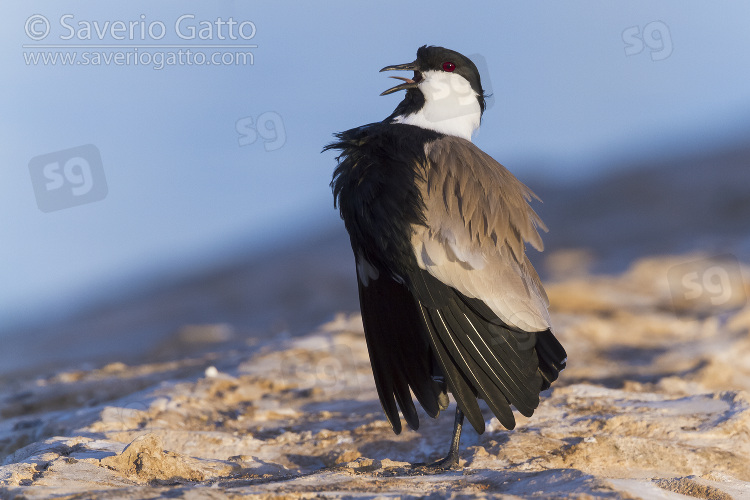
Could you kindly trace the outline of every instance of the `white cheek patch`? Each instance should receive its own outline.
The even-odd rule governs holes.
[[[467,80],[456,73],[434,72],[426,72],[424,81],[419,86],[428,104],[425,111],[425,117],[434,121],[440,121],[475,114],[476,94]]]
[[[470,140],[473,132],[479,127],[481,116],[481,109],[475,92],[468,81],[457,73],[451,73],[440,71],[427,71],[422,74],[424,79],[419,83],[419,88],[425,98],[425,105],[418,112],[405,116],[397,116],[394,121],[401,123],[409,124]]]

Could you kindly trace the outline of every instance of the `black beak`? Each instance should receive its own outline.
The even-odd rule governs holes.
[[[397,91],[417,88],[418,84],[421,79],[421,75],[417,68],[417,60],[411,63],[389,66],[382,68],[379,72],[397,70],[409,71],[410,70],[414,71],[414,78],[412,79],[401,77],[392,76],[391,78],[399,79],[405,82],[405,83],[395,86],[381,93],[381,96],[390,94]]]

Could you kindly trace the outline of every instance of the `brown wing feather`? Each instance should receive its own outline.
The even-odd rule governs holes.
[[[428,163],[425,177],[420,186],[426,210],[427,227],[414,225],[412,241],[419,266],[440,280],[468,296],[481,299],[507,324],[528,331],[540,331],[549,329],[548,300],[537,275],[525,254],[525,241],[540,251],[543,245],[538,229],[547,230],[542,221],[529,205],[529,201],[538,197],[504,167],[469,141],[456,137],[446,136],[427,144],[426,148]]]

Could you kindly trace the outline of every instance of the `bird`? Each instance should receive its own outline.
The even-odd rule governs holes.
[[[567,364],[567,353],[552,332],[548,296],[526,253],[526,242],[541,252],[543,245],[539,230],[548,230],[529,203],[538,197],[505,168],[471,141],[487,105],[478,68],[469,58],[451,49],[426,45],[419,48],[414,62],[383,67],[380,71],[413,71],[411,78],[393,76],[403,82],[382,92],[382,96],[405,90],[404,98],[386,119],[334,134],[335,140],[322,149],[340,151],[330,186],[353,249],[364,333],[379,400],[394,433],[402,432],[399,410],[409,428],[419,429],[419,418],[412,395],[431,418],[448,408],[450,392],[456,403],[452,438],[447,456],[432,463],[413,465],[438,470],[457,468],[464,417],[480,435],[486,430],[478,399],[482,399],[504,427],[512,430],[516,424],[512,407],[525,416],[531,416],[540,403],[540,393],[550,387]]]

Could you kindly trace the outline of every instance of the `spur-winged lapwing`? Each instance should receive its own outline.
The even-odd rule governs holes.
[[[539,404],[539,392],[548,389],[566,363],[566,352],[551,332],[547,295],[525,252],[525,241],[540,251],[543,245],[537,229],[547,229],[528,203],[535,195],[500,164],[472,143],[471,134],[479,127],[486,100],[476,65],[464,55],[441,47],[423,46],[412,63],[385,67],[381,70],[413,70],[412,78],[394,77],[404,81],[381,95],[406,90],[407,94],[386,120],[335,134],[338,140],[323,148],[341,150],[331,185],[354,252],[364,330],[378,394],[386,416],[396,434],[402,430],[399,409],[410,428],[417,429],[420,423],[411,394],[433,418],[449,406],[447,392],[452,393],[457,405],[453,437],[447,457],[429,466],[447,469],[457,464],[460,436],[464,415],[480,435],[486,427],[477,399],[482,398],[503,426],[511,430],[516,422],[510,406],[529,417]]]

